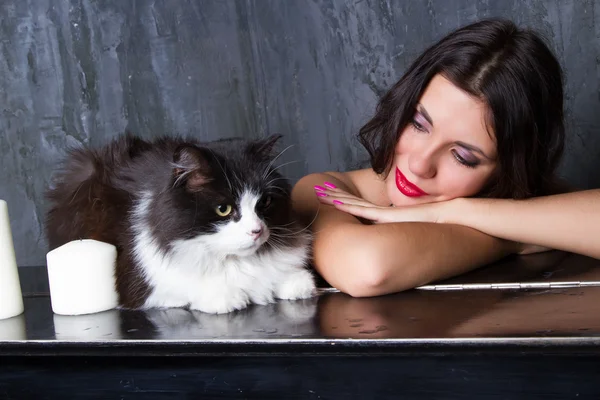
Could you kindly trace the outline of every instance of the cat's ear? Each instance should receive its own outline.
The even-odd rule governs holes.
[[[246,151],[249,155],[266,159],[272,158],[275,145],[279,140],[283,136],[280,134],[274,134],[263,139],[257,140],[252,142],[247,145]]]
[[[180,145],[175,151],[173,155],[173,162],[174,168],[173,172],[176,180],[175,183],[185,182],[187,189],[193,192],[200,190],[202,187],[211,181],[210,165],[208,159],[209,155],[207,150],[191,145]]]

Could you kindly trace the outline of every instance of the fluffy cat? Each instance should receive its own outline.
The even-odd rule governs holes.
[[[55,178],[55,186],[48,191],[49,207],[46,222],[46,232],[51,250],[73,240],[88,238],[110,243],[117,247],[116,285],[121,307],[131,309],[184,307],[210,313],[225,313],[244,308],[250,304],[270,304],[277,298],[290,300],[308,298],[314,294],[315,286],[313,277],[306,267],[311,236],[296,221],[291,208],[290,185],[277,171],[273,149],[280,135],[249,142],[233,139],[202,144],[188,139],[163,137],[150,142],[126,133],[101,149],[72,149]]]

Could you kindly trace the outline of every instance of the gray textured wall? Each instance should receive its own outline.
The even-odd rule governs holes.
[[[600,2],[591,0],[501,0],[358,1],[266,0],[244,1],[112,0],[0,0],[0,127],[0,198],[8,200],[18,263],[23,266],[44,264],[46,251],[42,223],[44,209],[43,193],[55,163],[67,145],[79,142],[101,144],[126,129],[147,137],[164,133],[193,133],[205,139],[233,136],[257,137],[269,132],[285,133],[285,145],[296,144],[283,161],[303,160],[285,167],[284,172],[294,180],[312,171],[352,168],[365,159],[353,137],[372,112],[377,97],[396,80],[419,52],[451,29],[483,17],[504,16],[537,29],[547,36],[566,70],[569,143],[562,171],[573,183],[586,188],[600,186],[600,163],[598,67],[600,58]]]

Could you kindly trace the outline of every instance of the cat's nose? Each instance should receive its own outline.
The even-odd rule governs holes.
[[[254,229],[250,232],[251,236],[252,236],[256,239],[260,237],[261,236],[263,232],[263,228],[262,227],[258,227],[260,228]]]

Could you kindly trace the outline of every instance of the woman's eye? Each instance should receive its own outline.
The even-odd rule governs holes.
[[[219,216],[224,217],[228,216],[232,211],[232,206],[230,205],[220,205],[216,207],[215,206],[215,211]]]
[[[428,127],[428,122],[426,118],[418,111],[416,111],[412,118],[411,123],[416,130],[427,133],[429,132]]]
[[[260,204],[263,208],[269,207],[271,205],[272,201],[272,197],[270,196],[266,196],[261,199]]]
[[[453,150],[452,153],[456,161],[460,164],[469,168],[474,168],[479,164],[479,160],[467,160],[463,157],[455,150]]]
[[[411,123],[416,130],[423,132],[427,132],[427,130],[415,119],[414,118],[411,122]]]

